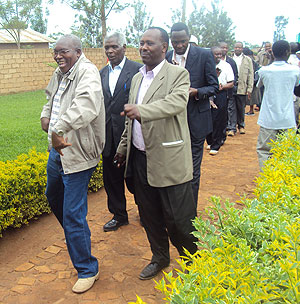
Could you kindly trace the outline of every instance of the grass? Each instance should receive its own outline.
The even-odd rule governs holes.
[[[43,106],[46,102],[45,93],[41,90],[37,91],[0,96],[0,161],[3,161],[15,159],[19,154],[26,153],[32,148],[35,147],[38,152],[43,152],[47,150],[47,134],[41,130],[40,121],[40,115]]]

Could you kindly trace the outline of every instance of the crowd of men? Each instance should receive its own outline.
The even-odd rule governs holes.
[[[112,219],[104,225],[103,230],[109,232],[129,223],[126,208],[125,185],[134,196],[139,212],[141,223],[145,230],[152,253],[151,262],[138,274],[141,280],[151,279],[170,263],[169,240],[177,249],[180,256],[185,256],[185,248],[192,254],[197,251],[196,238],[190,233],[194,230],[191,221],[196,217],[201,163],[206,139],[211,155],[216,155],[228,136],[234,136],[238,130],[240,134],[245,134],[245,107],[252,94],[254,85],[254,71],[252,59],[243,53],[243,45],[240,41],[235,44],[233,58],[228,56],[228,44],[223,42],[209,50],[190,43],[189,29],[183,22],[172,25],[170,35],[161,27],[151,27],[141,36],[139,50],[143,65],[125,58],[126,45],[124,36],[118,32],[105,37],[104,47],[109,63],[99,72],[94,64],[84,56],[79,38],[73,35],[65,35],[58,40],[54,49],[54,60],[59,64],[46,89],[47,103],[44,107],[41,116],[42,129],[48,133],[49,152],[46,195],[52,210],[64,230],[68,251],[73,264],[78,273],[78,279],[72,289],[76,293],[82,293],[91,288],[99,276],[98,261],[91,253],[90,232],[87,221],[87,190],[89,181],[102,153],[104,186],[107,194],[108,209],[112,214]],[[286,41],[278,41],[272,47],[266,44],[264,52],[257,55],[260,66],[258,84],[264,86],[259,122],[261,127],[258,142],[258,153],[261,163],[269,156],[268,143],[279,131],[296,127],[293,99],[293,89],[299,82],[299,67],[286,63],[291,47]],[[174,50],[168,51],[170,40]]]

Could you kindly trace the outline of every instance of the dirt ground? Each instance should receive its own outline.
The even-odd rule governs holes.
[[[103,189],[96,193],[89,195],[89,211],[88,220],[92,235],[92,253],[99,259],[100,269],[100,277],[92,289],[81,295],[72,294],[71,289],[77,278],[66,249],[63,232],[55,218],[52,214],[43,216],[20,229],[8,230],[0,240],[0,303],[11,304],[42,304],[47,303],[62,304],[123,304],[136,300],[137,294],[146,302],[156,304],[164,303],[162,294],[156,290],[154,281],[140,281],[137,276],[151,258],[151,254],[144,230],[140,225],[137,210],[131,195],[128,194],[128,208],[130,225],[122,227],[117,231],[104,233],[102,227],[111,217],[107,209],[105,192]],[[205,150],[202,166],[201,183],[198,208],[199,212],[209,204],[208,197],[215,195],[235,201],[239,200],[239,195],[251,195],[252,191],[255,186],[254,179],[259,173],[256,151],[256,143],[258,132],[257,120],[258,112],[256,116],[246,117],[246,134],[228,138],[224,145],[216,156],[211,156]],[[171,264],[165,271],[169,271],[177,267],[176,260],[178,256],[177,252],[171,245]],[[156,280],[163,276],[159,275]]]

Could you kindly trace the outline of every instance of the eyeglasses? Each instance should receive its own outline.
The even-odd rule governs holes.
[[[57,50],[53,50],[53,56],[55,57],[59,55],[61,56],[65,55],[72,50],[67,49],[63,49],[58,51]]]

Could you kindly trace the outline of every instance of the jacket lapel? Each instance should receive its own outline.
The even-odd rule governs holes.
[[[162,86],[164,78],[167,73],[168,62],[165,62],[161,69],[152,82],[143,99],[142,104],[145,104],[149,102],[155,92]]]
[[[111,95],[109,85],[109,67],[107,66],[104,70],[102,76],[103,92],[105,92],[105,94],[109,97],[107,98],[111,98]]]
[[[121,90],[126,90],[126,83],[129,78],[130,72],[130,71],[127,67],[128,60],[126,58],[126,60],[121,72],[116,85],[113,96],[116,96],[119,92]]]
[[[190,71],[194,65],[194,63],[196,59],[197,58],[198,58],[195,53],[196,53],[196,49],[195,49],[196,47],[192,45],[190,45],[190,47],[187,58],[186,62],[185,67],[188,71]]]

